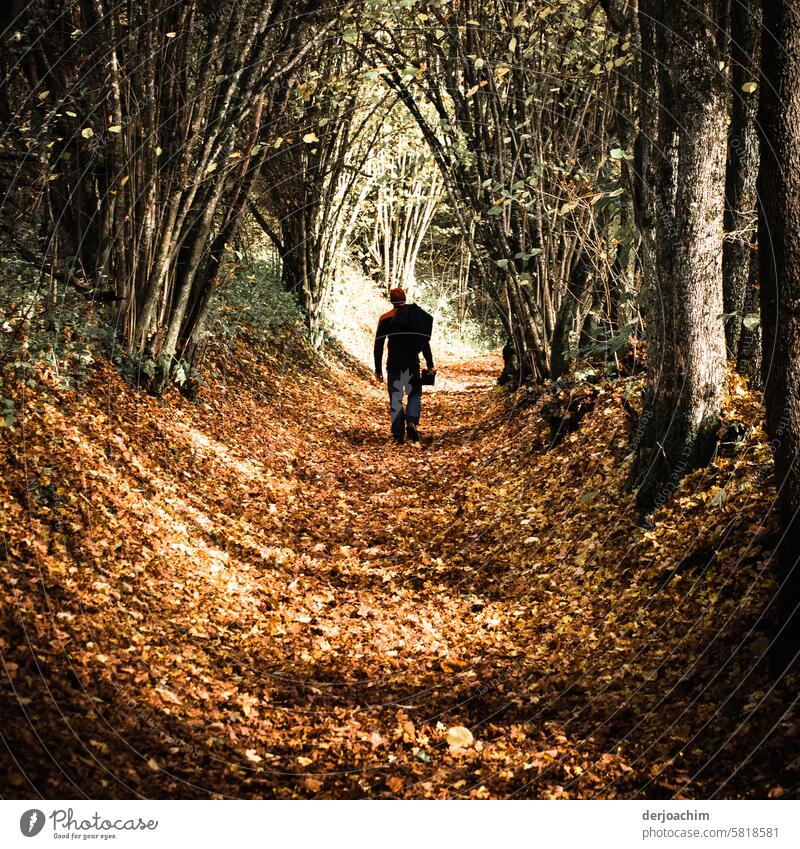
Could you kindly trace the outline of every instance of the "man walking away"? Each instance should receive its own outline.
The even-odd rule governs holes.
[[[392,437],[396,445],[403,444],[405,435],[413,442],[419,442],[418,428],[421,411],[422,389],[420,375],[419,354],[423,353],[428,372],[435,372],[430,343],[430,330],[432,319],[415,304],[407,304],[403,288],[394,288],[390,293],[392,309],[379,318],[374,347],[375,377],[380,382],[384,381],[382,366],[384,343],[388,337],[387,381],[390,404]],[[403,400],[408,394],[408,400],[404,411]]]

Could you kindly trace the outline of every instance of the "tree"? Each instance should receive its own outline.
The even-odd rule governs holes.
[[[607,32],[604,18],[591,4],[549,2],[536,7],[525,2],[477,4],[470,0],[449,4],[425,2],[378,23],[365,37],[372,61],[379,66],[385,83],[396,91],[418,123],[441,170],[449,200],[471,254],[474,269],[499,312],[508,335],[514,340],[523,377],[541,381],[550,375],[553,336],[556,326],[579,325],[578,317],[557,319],[563,301],[568,312],[581,304],[569,292],[574,266],[591,267],[580,260],[600,199],[619,195],[619,160],[611,157],[608,129],[618,78],[607,71],[632,61],[628,42]],[[437,122],[431,121],[423,105],[431,107]],[[555,354],[562,359],[565,353],[559,345]]]
[[[388,108],[384,90],[374,101],[365,96],[359,60],[348,50],[347,44],[332,38],[320,46],[296,89],[263,168],[262,179],[255,185],[253,215],[279,251],[282,265],[281,278],[283,287],[295,297],[303,312],[312,344],[319,348],[323,342],[322,323],[323,307],[328,288],[338,269],[340,253],[373,180],[365,171],[365,162],[372,154],[381,126],[375,115],[384,115]],[[263,205],[272,222],[259,210]]]
[[[139,364],[143,384],[159,394],[171,379],[186,377],[185,351],[197,340],[225,244],[234,231],[254,174],[262,165],[264,152],[258,141],[279,118],[300,63],[334,23],[333,8],[306,0],[287,2],[249,0],[218,10],[199,0],[165,5],[152,0],[116,7],[103,0],[34,0],[26,11],[29,22],[18,38],[8,34],[4,62],[3,142],[22,158],[17,170],[3,181],[2,225],[18,243],[20,232],[34,233],[33,254],[61,278],[91,292],[112,290],[119,305],[115,319],[127,351]],[[31,192],[16,190],[26,182],[34,188],[32,205],[26,202]]]
[[[800,362],[800,0],[765,0],[762,50],[763,83],[759,111],[761,165],[758,178],[759,208],[760,301],[763,332],[763,369],[767,432],[772,444],[779,503],[784,526],[778,552],[781,566],[780,610],[782,619],[776,658],[781,667],[793,658],[800,645],[800,518]]]
[[[421,246],[441,197],[441,178],[422,141],[414,136],[407,137],[397,134],[392,148],[383,142],[384,156],[372,156],[366,165],[374,185],[373,224],[367,236],[364,250],[371,274],[375,279],[379,279],[387,292],[394,287],[412,287],[415,280],[416,265]]]
[[[647,0],[640,4],[641,81],[652,86],[642,90],[641,136],[637,142],[641,170],[639,222],[644,238],[644,272],[648,365],[640,441],[637,446],[632,480],[638,488],[637,503],[644,513],[663,500],[687,471],[706,464],[712,456],[725,388],[725,349],[721,268],[727,112],[727,84],[723,75],[724,55],[719,37],[725,23],[717,18],[717,4],[711,0],[673,3],[666,0]]]
[[[757,292],[755,276],[757,257],[755,249],[756,223],[756,185],[759,155],[756,122],[761,24],[761,0],[736,0],[731,5],[730,48],[732,112],[729,126],[725,197],[725,240],[723,250],[723,293],[728,355],[742,373],[749,375],[755,386],[760,382],[760,331],[757,314]]]

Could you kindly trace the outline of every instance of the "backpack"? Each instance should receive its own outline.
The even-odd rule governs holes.
[[[416,304],[408,304],[406,309],[398,311],[392,319],[390,333],[408,335],[406,342],[409,349],[415,354],[421,353],[426,343],[430,342],[432,336],[433,316]]]

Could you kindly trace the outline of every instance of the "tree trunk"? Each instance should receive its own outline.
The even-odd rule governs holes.
[[[719,70],[720,51],[716,43],[715,3],[710,1],[674,4],[665,0],[642,2],[639,14],[654,21],[657,50],[643,61],[658,61],[658,132],[647,158],[644,191],[653,191],[652,258],[647,285],[648,382],[645,393],[644,428],[636,452],[633,476],[639,510],[645,513],[663,502],[685,473],[708,462],[712,455],[725,388],[725,344],[723,323],[721,266],[727,114],[725,81]]]
[[[756,188],[759,155],[757,130],[755,124],[758,102],[758,93],[745,91],[747,84],[757,82],[760,44],[761,0],[738,0],[731,5],[731,84],[733,103],[729,130],[726,179],[726,204],[724,226],[726,237],[723,250],[723,286],[724,312],[732,317],[726,318],[726,340],[729,358],[738,360],[740,341],[751,279],[750,270],[756,259],[751,245],[755,238]],[[749,359],[755,351],[751,347]]]
[[[761,166],[758,183],[760,202],[759,234],[760,296],[763,338],[763,365],[767,431],[773,450],[779,502],[784,528],[780,546],[781,586],[779,597],[781,624],[774,659],[783,668],[795,655],[800,644],[800,616],[797,609],[800,598],[800,520],[797,515],[800,506],[800,310],[800,0],[764,0],[763,79],[759,118],[761,133]]]
[[[753,321],[759,311],[759,292],[758,279],[759,269],[758,258],[757,254],[752,256],[749,266],[749,277],[746,288],[743,309],[745,318],[742,324],[738,348],[736,366],[737,371],[748,378],[749,385],[753,389],[763,389],[762,374],[762,332],[760,321]]]
[[[570,369],[570,335],[578,330],[586,311],[585,299],[589,289],[590,279],[585,255],[581,253],[570,271],[568,287],[558,311],[552,336],[550,363],[550,379],[554,383]]]

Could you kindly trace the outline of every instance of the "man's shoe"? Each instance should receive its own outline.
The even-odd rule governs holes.
[[[410,441],[415,443],[419,443],[419,434],[417,424],[413,422],[407,422],[406,426],[407,428],[407,434]]]
[[[401,437],[394,437],[393,436],[392,441],[395,446],[402,446],[404,443],[404,439]]]

